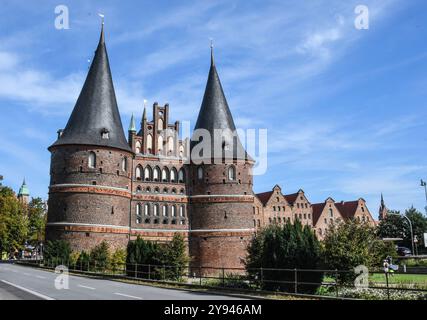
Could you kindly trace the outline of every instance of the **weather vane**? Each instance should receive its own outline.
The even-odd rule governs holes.
[[[105,15],[101,13],[99,13],[97,14],[101,17],[102,21],[102,25],[104,25],[104,21]]]

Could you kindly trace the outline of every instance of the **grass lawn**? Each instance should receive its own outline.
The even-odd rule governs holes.
[[[415,275],[417,274],[393,274],[389,276],[389,284],[407,286],[409,285],[427,289],[427,275],[425,274]],[[385,275],[381,273],[374,274],[370,274],[369,280],[374,284],[385,284],[386,280]]]

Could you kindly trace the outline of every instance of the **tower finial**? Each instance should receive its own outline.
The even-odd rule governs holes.
[[[143,121],[147,119],[146,116],[146,105],[147,101],[148,100],[144,99],[144,106],[143,117],[142,121],[143,119]]]
[[[211,66],[214,66],[215,65],[214,60],[213,47],[214,49],[213,40],[214,39],[210,38],[210,42],[211,56]]]
[[[136,127],[133,112],[132,114],[130,124],[128,131],[131,132],[136,132]]]
[[[104,28],[104,21],[105,15],[100,13],[97,14],[101,17],[102,26],[101,27],[101,32],[100,43],[103,44],[105,43]]]

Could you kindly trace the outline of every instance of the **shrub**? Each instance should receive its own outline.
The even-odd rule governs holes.
[[[181,279],[185,272],[185,269],[189,261],[186,252],[186,247],[184,238],[182,235],[176,234],[171,241],[165,244],[159,244],[155,242],[143,240],[144,239],[138,237],[135,241],[129,242],[127,248],[127,256],[126,260],[127,268],[127,275],[133,277],[156,279],[167,279],[177,281]]]
[[[246,269],[251,278],[265,290],[277,290],[291,292],[295,291],[295,273],[293,269],[302,269],[311,270],[319,268],[320,254],[320,244],[310,227],[304,226],[297,220],[293,225],[289,222],[283,226],[273,225],[268,227],[255,236],[248,248],[248,257],[246,263]],[[320,285],[323,278],[323,273],[318,271],[300,271],[296,274],[298,283],[310,283],[308,284],[298,284],[297,290],[301,293],[314,293]],[[264,269],[261,274],[260,268]]]
[[[118,249],[112,254],[111,259],[111,265],[112,271],[115,273],[117,271],[123,270],[124,266],[125,268],[126,260],[126,251],[123,249]]]
[[[70,254],[69,259],[69,265],[70,267],[75,269],[77,264],[77,262],[80,256],[80,253],[76,251],[74,251]]]
[[[90,254],[85,251],[81,251],[77,261],[76,268],[83,271],[89,271],[90,258]]]
[[[70,255],[71,254],[71,250],[70,246],[68,242],[63,240],[55,240],[53,241],[47,241],[43,251],[44,256],[44,260],[51,266],[55,266],[63,264],[68,264]]]
[[[111,259],[109,250],[109,246],[107,242],[103,241],[98,245],[93,248],[90,253],[90,262],[91,268],[95,271],[99,271],[103,272],[108,270],[110,267]]]
[[[356,266],[363,265],[370,269],[382,266],[383,261],[386,257],[396,255],[395,250],[392,244],[384,242],[376,237],[375,228],[365,223],[354,220],[348,220],[338,224],[330,225],[323,243],[323,260],[326,269],[333,269],[342,270],[348,272],[340,272],[337,281],[341,283],[351,284],[357,276],[353,271]]]

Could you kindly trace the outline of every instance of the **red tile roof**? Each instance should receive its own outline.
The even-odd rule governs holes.
[[[273,193],[273,191],[269,191],[269,192],[260,193],[256,194],[256,195],[262,203],[265,206],[268,201],[271,197]]]
[[[284,195],[285,199],[287,200],[290,205],[294,205],[293,204],[297,198],[299,194],[298,191],[297,193],[286,195]]]
[[[359,202],[359,201],[355,200],[357,201],[352,201],[335,203],[335,205],[340,212],[341,214],[344,219],[349,219],[353,218],[356,212]]]
[[[323,211],[326,204],[326,202],[322,202],[324,203],[320,203],[312,204],[312,210],[313,222],[313,226],[315,226],[321,215]]]

